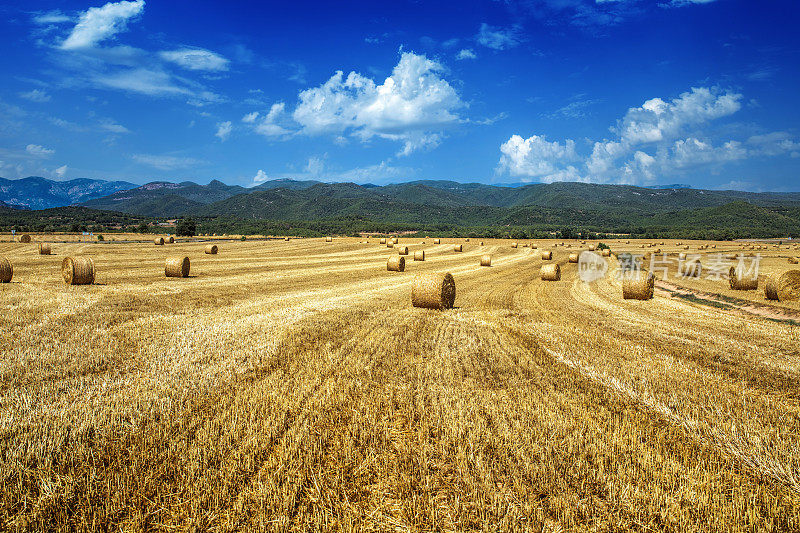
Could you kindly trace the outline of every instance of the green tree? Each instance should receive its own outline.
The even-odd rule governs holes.
[[[193,219],[189,218],[187,219],[180,219],[176,226],[176,235],[181,236],[192,236],[196,235],[196,224]]]

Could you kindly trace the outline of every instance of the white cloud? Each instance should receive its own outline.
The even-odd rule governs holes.
[[[681,7],[689,5],[708,4],[715,2],[717,0],[670,0],[670,2],[665,4],[660,4],[661,7]]]
[[[495,27],[482,22],[475,40],[481,45],[496,50],[503,50],[515,47],[523,42],[522,32],[520,26],[514,26],[510,28],[503,28]]]
[[[454,88],[441,76],[444,70],[443,66],[423,55],[405,52],[389,77],[380,85],[360,74],[352,72],[345,78],[342,71],[338,71],[326,82],[320,86],[302,91],[299,96],[299,103],[292,116],[301,126],[304,133],[311,135],[325,134],[340,135],[347,133],[364,141],[377,137],[402,142],[404,146],[399,153],[405,155],[421,148],[433,146],[440,141],[442,129],[461,120],[455,111],[464,105]]]
[[[205,164],[205,161],[189,157],[182,157],[166,155],[135,154],[130,157],[138,163],[163,170],[173,170],[192,167]]]
[[[272,105],[269,112],[257,123],[254,129],[256,132],[267,137],[279,137],[286,136],[292,132],[282,125],[286,121],[285,112],[285,102],[279,102]]]
[[[63,178],[66,174],[68,167],[67,165],[62,165],[64,166],[59,167],[54,170],[54,174],[60,178]]]
[[[105,131],[113,133],[121,134],[125,134],[130,133],[130,130],[124,126],[115,122],[111,120],[102,120],[100,124],[100,128]]]
[[[46,25],[59,24],[72,21],[72,17],[65,15],[59,10],[52,10],[47,12],[35,14],[32,19],[35,24],[42,25]]]
[[[578,160],[574,140],[568,140],[563,144],[556,142],[548,142],[544,136],[534,135],[524,140],[520,135],[514,135],[500,147],[502,153],[499,170],[508,172],[511,176],[545,178],[555,175],[565,168],[565,164]]]
[[[735,113],[741,108],[741,94],[727,92],[723,94],[718,94],[710,88],[694,88],[668,103],[660,98],[654,98],[645,102],[641,107],[629,109],[625,116],[618,124],[616,129],[622,141],[630,144],[649,143],[677,138],[686,128]]]
[[[232,121],[227,121],[223,122],[217,123],[217,131],[214,135],[219,138],[222,142],[226,141],[229,137],[232,131]]]
[[[220,55],[210,51],[202,49],[194,49],[186,48],[184,49],[169,51],[163,51],[159,53],[159,56],[166,61],[174,63],[188,70],[217,71],[224,71],[228,70],[229,60]]]
[[[473,59],[477,58],[477,56],[473,50],[471,49],[461,49],[456,55],[456,59],[458,60]]]
[[[46,148],[40,145],[28,144],[26,147],[26,152],[31,155],[35,157],[41,158],[45,158],[49,157],[55,153],[55,150]]]
[[[253,179],[253,185],[258,185],[262,183],[263,183],[269,179],[266,173],[262,170],[258,170],[256,175]]]
[[[256,119],[257,119],[259,115],[259,111],[255,111],[244,115],[244,117],[240,120],[245,123],[254,123]]]
[[[51,96],[44,91],[39,89],[34,89],[27,92],[23,92],[19,93],[20,97],[36,103],[43,103],[51,101]]]
[[[102,41],[112,37],[116,34],[126,29],[128,20],[138,15],[143,11],[145,4],[144,0],[110,2],[99,8],[95,7],[89,9],[81,14],[78,22],[70,34],[61,44],[61,48],[65,50],[73,50],[89,48]]]
[[[311,175],[317,177],[321,175],[324,170],[325,166],[324,159],[322,158],[312,156],[308,160],[306,167],[306,172]]]
[[[153,96],[165,96],[189,95],[193,94],[188,88],[177,85],[170,74],[162,71],[143,68],[135,68],[111,73],[97,74],[91,79],[96,83],[105,87],[128,91]]]
[[[498,172],[522,178],[532,178],[546,182],[565,179],[577,181],[608,182],[635,184],[652,183],[663,177],[669,177],[701,167],[717,168],[727,163],[755,157],[786,155],[800,157],[800,145],[787,132],[775,132],[751,137],[743,141],[730,139],[714,142],[710,139],[710,125],[713,121],[732,115],[740,109],[741,94],[700,87],[682,94],[671,100],[655,98],[646,101],[640,107],[630,108],[611,130],[617,138],[593,142],[589,155],[579,155],[572,139],[563,143],[546,141],[544,135],[534,135],[526,139],[516,134],[502,144]]]

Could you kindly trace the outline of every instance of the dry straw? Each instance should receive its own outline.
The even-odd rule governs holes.
[[[571,263],[578,263],[579,259],[579,253],[575,252],[569,254],[568,262]]]
[[[425,251],[423,250],[419,250],[414,252],[413,256],[413,260],[416,261],[425,261]]]
[[[433,240],[433,244],[440,244],[441,240],[440,238],[434,238]]]
[[[165,272],[166,277],[179,277],[183,278],[188,277],[190,269],[190,261],[188,257],[174,256],[166,259]]]
[[[555,263],[551,263],[542,266],[540,270],[540,276],[541,280],[548,281],[559,281],[561,278],[561,273],[559,264]]]
[[[488,255],[482,255],[480,259],[480,266],[485,267],[490,267],[491,265],[492,259],[491,255],[486,254]]]
[[[458,245],[454,245],[453,251],[456,252],[462,252],[463,250],[463,245],[459,244]]]
[[[393,256],[388,259],[387,264],[387,271],[403,272],[405,268],[405,257],[401,256]]]
[[[449,309],[453,307],[456,293],[455,283],[453,277],[450,273],[425,273],[416,275],[412,285],[412,306],[417,307],[442,310]]]
[[[94,283],[95,279],[95,266],[93,261],[90,257],[80,256],[74,257],[65,257],[62,262],[62,275],[66,283],[70,285],[85,285]]]
[[[679,265],[679,274],[684,277],[700,277],[702,271],[702,267],[701,263],[699,259],[692,259],[694,260],[685,261]]]
[[[540,255],[542,260],[552,260],[552,251],[542,250]]]
[[[800,270],[790,270],[779,274],[774,274],[768,277],[765,286],[765,295],[768,300],[788,301],[792,301],[800,299]]]
[[[24,235],[20,235],[19,240],[20,243],[29,243],[31,242],[31,238],[30,235],[26,234],[22,234]]]
[[[165,241],[163,237],[158,237],[154,239],[154,244],[157,245],[164,245]]]
[[[735,254],[727,254],[723,257],[727,260],[735,260],[737,259],[737,255]]]
[[[796,257],[789,257],[788,259],[788,263],[793,264],[797,264],[800,262],[800,258]]]
[[[8,259],[4,257],[0,257],[0,283],[9,283],[13,276],[13,268],[11,263]]]
[[[653,298],[655,281],[653,274],[649,272],[638,270],[634,270],[624,273],[622,279],[623,299],[649,300]]]
[[[752,275],[748,276],[743,272],[741,266],[738,270],[736,266],[731,266],[729,270],[729,285],[732,290],[756,290],[758,287],[758,277]]]
[[[210,244],[212,245],[207,245],[205,248],[205,253],[208,254],[217,254],[218,252],[218,246],[214,244]]]
[[[399,256],[400,255],[407,255],[409,254],[409,250],[407,246],[398,246],[397,248]]]
[[[51,247],[50,243],[39,243],[38,246],[38,251],[40,255],[50,255],[51,253]]]

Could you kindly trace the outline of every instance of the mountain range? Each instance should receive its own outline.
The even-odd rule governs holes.
[[[118,191],[136,188],[136,185],[128,182],[85,179],[75,179],[67,181],[57,181],[35,176],[14,180],[0,178],[0,205],[5,204],[12,207],[27,209],[42,209],[77,204],[92,199],[106,196]]]
[[[693,189],[683,185],[644,187],[561,182],[557,183],[502,186],[441,180],[425,180],[380,186],[282,179],[269,181],[252,188],[226,185],[216,179],[203,186],[190,181],[177,183],[159,181],[137,186],[124,182],[105,182],[101,180],[73,180],[69,182],[54,182],[41,178],[0,181],[0,203],[34,209],[60,201],[62,205],[74,205],[95,210],[161,219],[189,216],[205,219],[234,219],[244,221],[281,221],[289,223],[338,220],[357,220],[388,224],[472,226],[531,226],[580,225],[597,228],[654,227],[758,228],[762,232],[778,227],[791,231],[800,230],[800,193],[762,193]],[[28,191],[29,196],[21,196],[21,191]]]

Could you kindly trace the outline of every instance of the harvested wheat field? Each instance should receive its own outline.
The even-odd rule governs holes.
[[[425,261],[408,261],[404,272],[387,272],[387,246],[351,238],[225,241],[223,255],[206,255],[203,240],[153,247],[153,237],[88,244],[50,237],[55,255],[39,255],[35,243],[0,242],[0,254],[13,264],[13,281],[0,285],[1,529],[46,530],[506,531],[784,531],[800,529],[800,319],[727,308],[680,294],[701,291],[736,296],[766,307],[763,291],[733,291],[726,280],[669,277],[678,289],[667,290],[658,272],[652,300],[623,299],[618,260],[611,257],[606,278],[584,284],[566,249],[544,239],[533,242],[538,248],[512,248],[511,241],[485,240],[482,247],[462,239],[406,240],[410,255],[424,249]],[[456,288],[454,309],[413,308],[410,289],[417,273],[452,273]],[[60,274],[63,258],[89,256],[95,267],[94,285],[67,285]],[[192,276],[176,280],[164,276],[166,255],[190,258]],[[561,269],[561,281],[541,281],[541,249],[550,250]],[[764,250],[764,274],[788,268],[785,250]],[[699,242],[661,245],[664,253],[696,252]],[[610,243],[613,252],[641,250],[642,241]],[[708,243],[722,254],[740,250],[740,244]],[[775,303],[775,309],[800,314],[799,302]],[[491,268],[480,268],[482,255],[492,255]]]

